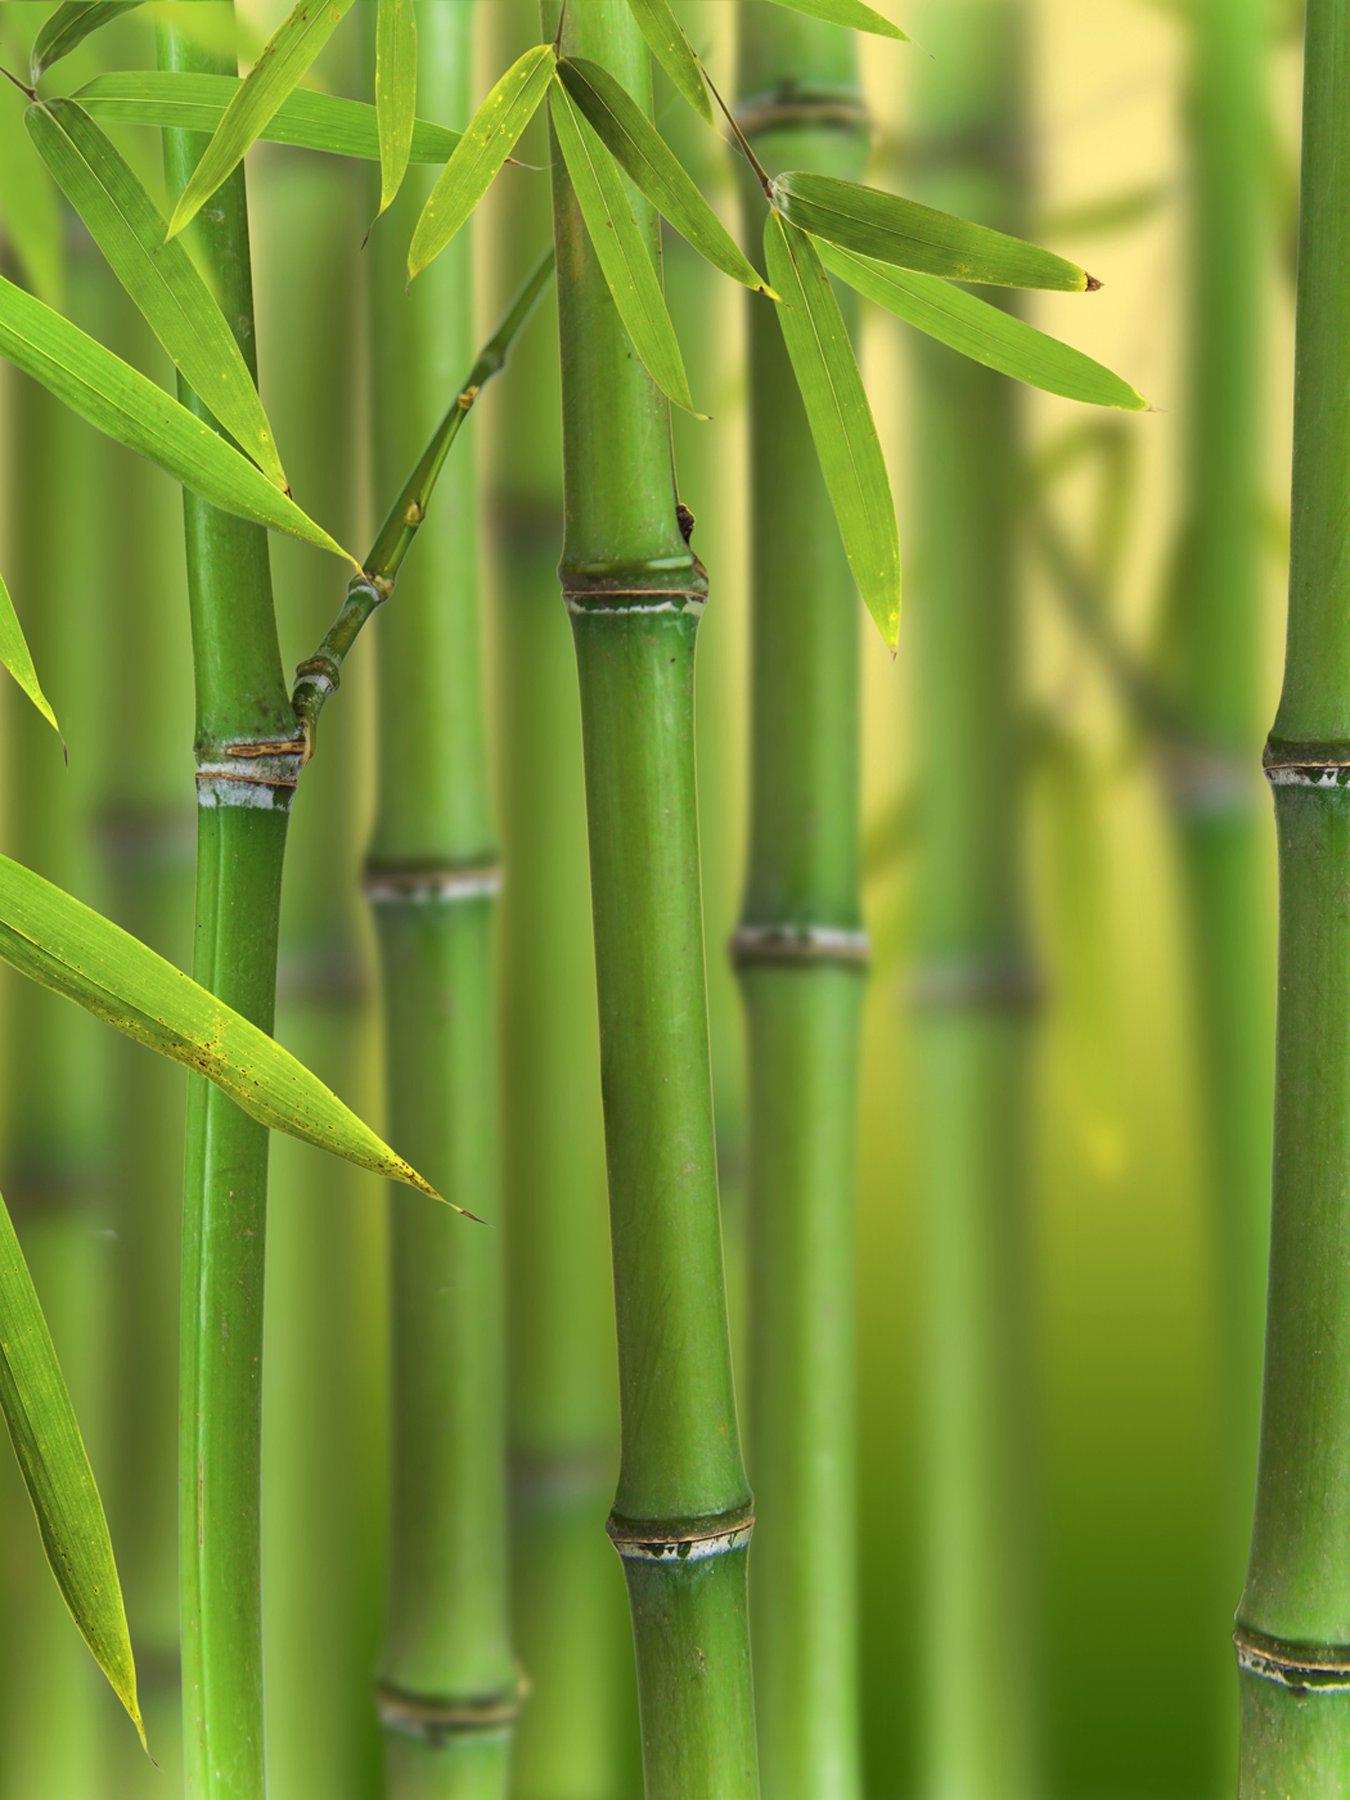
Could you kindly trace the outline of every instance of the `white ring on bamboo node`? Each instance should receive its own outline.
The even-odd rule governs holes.
[[[672,1535],[663,1535],[659,1528],[651,1528],[651,1535],[644,1535],[641,1523],[611,1518],[606,1528],[622,1561],[669,1564],[701,1561],[747,1548],[751,1541],[755,1519],[751,1513],[736,1516],[725,1521],[709,1520],[706,1529],[688,1529]]]
[[[1240,1630],[1233,1635],[1239,1670],[1293,1691],[1350,1692],[1350,1661],[1345,1650],[1318,1651],[1311,1648],[1301,1651],[1259,1641]]]
[[[1297,764],[1273,764],[1266,767],[1267,778],[1272,786],[1298,786],[1329,789],[1350,785],[1350,765],[1343,763],[1316,764],[1301,763]]]
[[[567,593],[563,596],[566,609],[571,617],[615,617],[690,613],[700,618],[707,601],[703,595],[675,592],[664,596],[657,594],[644,600],[636,594],[629,596],[616,594],[613,599],[600,601]]]
[[[741,964],[764,963],[831,962],[865,965],[870,957],[870,939],[862,929],[815,925],[762,925],[748,924],[737,928],[729,941],[733,961]]]
[[[199,761],[196,768],[198,806],[207,810],[231,807],[264,810],[288,810],[303,767],[303,745],[281,747],[243,742],[225,746],[225,755],[217,759]]]
[[[367,874],[364,884],[364,897],[375,906],[401,903],[424,904],[453,902],[496,896],[501,892],[503,879],[500,864],[420,870],[375,870]]]

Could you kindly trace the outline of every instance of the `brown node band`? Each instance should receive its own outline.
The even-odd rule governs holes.
[[[389,1685],[382,1685],[376,1689],[376,1708],[381,1725],[387,1730],[437,1744],[457,1735],[491,1733],[508,1729],[519,1716],[525,1690],[523,1681],[518,1680],[512,1687],[494,1694],[453,1699],[442,1699],[412,1694]]]
[[[1350,1691],[1350,1646],[1297,1645],[1269,1637],[1250,1628],[1239,1626],[1232,1634],[1240,1671],[1296,1691],[1317,1690],[1339,1692]]]
[[[839,965],[865,970],[870,960],[871,946],[867,933],[859,929],[825,926],[761,925],[747,924],[738,927],[729,940],[730,956],[737,967],[761,965]]]
[[[622,1560],[649,1563],[679,1563],[702,1560],[746,1548],[752,1536],[755,1519],[753,1507],[746,1507],[724,1514],[670,1522],[633,1521],[612,1513],[605,1528]]]

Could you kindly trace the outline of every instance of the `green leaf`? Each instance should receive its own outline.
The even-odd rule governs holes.
[[[561,60],[557,69],[569,95],[642,194],[710,263],[754,291],[767,292],[762,276],[744,255],[653,124],[609,72],[593,62],[578,58]]]
[[[359,1166],[433,1194],[431,1186],[337,1098],[316,1076],[267,1034],[127,932],[24,866],[0,855],[0,958],[28,977],[66,997],[136,1041],[204,1076],[265,1125],[327,1150]]]
[[[497,81],[465,129],[462,139],[434,186],[415,228],[409,255],[409,279],[414,278],[444,250],[475,209],[532,118],[549,87],[555,62],[553,46],[541,43],[524,53]]]
[[[247,78],[241,83],[178,201],[169,225],[170,238],[181,232],[211,195],[226,181],[283,101],[296,86],[351,5],[353,0],[300,0],[267,43]]]
[[[826,22],[907,42],[908,35],[891,21],[860,0],[775,0],[780,6]]]
[[[610,154],[575,107],[560,80],[551,94],[551,114],[555,135],[595,254],[618,312],[638,356],[654,382],[676,405],[695,412],[679,343],[666,306],[658,273],[625,191],[624,180]]]
[[[1014,287],[1079,292],[1099,286],[1084,270],[1053,253],[997,231],[889,193],[833,177],[794,171],[779,175],[772,183],[772,202],[790,223],[841,247],[884,262],[956,280]]]
[[[267,417],[243,355],[215,299],[182,243],[165,240],[164,217],[133,171],[91,117],[73,100],[58,99],[30,105],[26,117],[29,130],[51,173],[88,228],[103,255],[173,361],[219,423],[278,488],[286,491],[287,484]]]
[[[40,685],[28,646],[7,586],[0,576],[0,660],[32,703],[59,735],[59,727],[55,714]]]
[[[54,1579],[83,1638],[146,1745],[138,1703],[135,1665],[117,1568],[103,1506],[46,1320],[7,1208],[0,1198],[0,1403]]]
[[[1137,411],[1147,409],[1147,401],[1125,381],[1087,355],[1034,328],[1025,321],[939,278],[897,269],[822,241],[818,252],[824,264],[858,292],[963,355],[1016,380],[1082,403]]]
[[[701,66],[668,0],[629,0],[630,9],[651,51],[683,98],[711,125],[713,117],[711,105]]]
[[[141,0],[65,0],[52,14],[40,29],[33,45],[30,62],[31,81],[35,86],[46,69],[77,48],[90,33],[139,4]]]
[[[118,442],[149,458],[191,490],[224,510],[326,549],[359,567],[359,563],[217,431],[58,313],[7,280],[0,278],[0,354],[38,381],[75,412]]]
[[[235,76],[167,71],[128,71],[98,75],[74,96],[89,111],[113,122],[213,133],[243,82]],[[380,158],[377,112],[371,104],[298,88],[285,99],[258,136],[262,141],[374,161]],[[458,131],[419,119],[414,124],[410,156],[420,164],[443,164],[452,156],[462,136]]]
[[[848,559],[863,599],[892,650],[898,642],[900,595],[899,547],[895,513],[886,467],[842,312],[811,238],[772,211],[764,224],[767,273],[783,300],[776,311]]]
[[[402,185],[410,160],[415,119],[417,70],[417,32],[413,0],[378,0],[375,86],[381,169],[380,213],[392,203]]]

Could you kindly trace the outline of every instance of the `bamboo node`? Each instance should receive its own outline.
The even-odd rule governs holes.
[[[363,896],[373,905],[452,903],[496,896],[502,889],[502,871],[500,863],[493,858],[463,863],[428,864],[420,862],[400,863],[373,861],[367,864],[363,881]]]
[[[1350,1692],[1350,1646],[1297,1645],[1268,1637],[1250,1628],[1239,1626],[1233,1635],[1239,1670],[1293,1691]]]
[[[751,1541],[755,1519],[753,1507],[745,1507],[729,1513],[700,1518],[663,1522],[632,1521],[615,1514],[609,1515],[606,1530],[622,1560],[647,1563],[681,1563],[702,1560],[746,1549]]]
[[[520,1676],[509,1688],[488,1695],[442,1698],[412,1694],[391,1685],[380,1685],[376,1691],[376,1708],[381,1725],[386,1730],[437,1745],[459,1735],[509,1733],[519,1716],[528,1687]]]
[[[728,940],[733,965],[741,968],[760,964],[809,965],[842,965],[864,971],[870,960],[870,940],[865,930],[824,925],[770,924],[741,924]]]
[[[935,963],[916,972],[910,983],[910,1001],[918,1010],[968,1010],[1033,1011],[1040,1003],[1044,992],[1035,971],[1022,961],[973,959],[968,962]]]
[[[199,756],[196,768],[198,803],[200,808],[243,807],[264,810],[288,810],[306,758],[306,743],[303,736],[281,740],[240,740],[219,745],[212,756]]]

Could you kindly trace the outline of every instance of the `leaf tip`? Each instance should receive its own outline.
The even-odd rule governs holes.
[[[1084,270],[1083,274],[1084,290],[1090,293],[1100,291],[1103,285],[1102,281]]]

